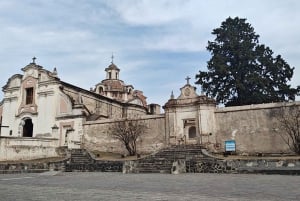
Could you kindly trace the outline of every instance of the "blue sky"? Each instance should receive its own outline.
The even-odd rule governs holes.
[[[210,55],[206,48],[208,40],[213,40],[212,30],[219,27],[228,16],[246,18],[260,36],[260,42],[270,47],[276,55],[280,54],[291,66],[295,67],[294,76],[291,82],[292,86],[300,85],[300,0],[243,0],[212,0],[208,1],[200,0],[21,0],[0,0],[0,85],[4,86],[10,76],[21,72],[21,68],[30,63],[33,56],[37,57],[36,63],[49,70],[56,67],[61,80],[83,88],[89,89],[105,78],[104,69],[110,64],[112,51],[114,55],[114,62],[121,70],[120,78],[128,84],[132,84],[136,89],[142,90],[147,98],[148,103],[157,103],[163,106],[169,98],[173,89],[175,96],[179,96],[179,89],[186,83],[185,76],[191,76],[191,82],[195,82],[195,75],[200,70],[206,70],[206,63],[209,59]],[[196,85],[199,94],[200,87]],[[2,92],[0,98],[4,98]]]

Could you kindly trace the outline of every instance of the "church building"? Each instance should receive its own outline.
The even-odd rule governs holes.
[[[6,85],[3,88],[4,98],[0,105],[0,122],[1,126],[0,135],[1,158],[9,158],[17,153],[20,158],[27,157],[31,158],[30,154],[42,157],[48,157],[57,156],[57,147],[65,147],[69,149],[80,148],[82,145],[82,139],[84,132],[83,127],[83,123],[87,121],[93,121],[103,119],[113,119],[132,118],[138,116],[150,114],[146,100],[146,98],[141,90],[134,90],[133,85],[126,85],[123,81],[119,79],[120,74],[120,70],[113,62],[105,69],[106,73],[106,79],[97,84],[95,89],[86,90],[60,80],[56,68],[52,71],[48,71],[36,63],[36,58],[33,58],[32,62],[22,68],[23,74],[16,74],[9,78]],[[160,107],[156,105],[150,107]],[[153,112],[159,110],[150,110]]]

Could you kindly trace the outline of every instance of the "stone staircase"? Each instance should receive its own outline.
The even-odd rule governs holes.
[[[83,149],[74,149],[70,151],[70,158],[66,165],[65,170],[66,172],[79,171],[89,171],[91,165],[95,163],[95,161],[87,151]]]
[[[72,152],[71,153],[70,162],[74,164],[81,164],[94,163],[95,160],[94,160],[88,152],[84,149],[74,149],[70,151]]]
[[[179,145],[175,146],[171,146],[163,149],[158,152],[144,158],[138,160],[134,162],[134,167],[132,172],[137,173],[171,173],[173,162],[178,161],[184,161],[186,164],[187,172],[194,172],[195,165],[197,161],[213,161],[217,160],[213,158],[204,154],[202,150],[205,149],[200,145]]]
[[[68,172],[93,172],[97,171],[102,172],[121,172],[122,170],[123,162],[117,161],[106,161],[98,160],[94,159],[88,151],[84,149],[75,149],[70,151],[70,158],[67,162],[65,166],[65,171]]]

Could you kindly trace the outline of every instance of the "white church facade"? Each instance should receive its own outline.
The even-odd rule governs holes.
[[[22,69],[24,75],[16,74],[11,77],[3,88],[4,98],[0,106],[1,125],[0,136],[1,155],[0,159],[4,159],[46,157],[52,157],[57,156],[57,148],[62,147],[66,147],[70,149],[80,148],[84,132],[83,125],[84,121],[103,119],[116,119],[127,118],[133,116],[144,115],[148,113],[148,107],[146,103],[146,98],[141,91],[133,90],[133,86],[126,84],[116,76],[109,76],[101,83],[96,85],[96,89],[86,90],[62,81],[59,79],[56,68],[51,72],[36,64],[34,58],[32,62]],[[119,72],[119,69],[112,63],[106,70],[107,74]],[[112,87],[117,85],[117,89]]]

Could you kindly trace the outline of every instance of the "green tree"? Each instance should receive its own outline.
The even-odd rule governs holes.
[[[227,106],[254,104],[294,100],[296,95],[299,94],[300,87],[292,88],[287,82],[291,80],[294,68],[291,68],[280,55],[274,57],[273,52],[270,48],[260,44],[258,40],[259,36],[254,31],[253,27],[243,19],[237,17],[233,19],[229,17],[226,21],[222,22],[221,27],[213,30],[212,34],[216,36],[215,41],[208,41],[207,50],[211,53],[212,57],[208,62],[208,72],[201,71],[196,76],[197,82],[195,83],[202,85],[202,89],[206,94],[215,98],[217,103],[221,103]]]
[[[127,150],[130,156],[132,156],[136,155],[137,149],[137,140],[145,133],[148,128],[145,122],[141,120],[131,120],[125,119],[112,124],[107,131],[109,136],[120,141],[125,147]]]

